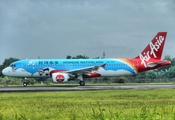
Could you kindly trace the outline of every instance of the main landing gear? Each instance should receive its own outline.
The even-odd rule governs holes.
[[[24,78],[23,82],[23,86],[26,87],[27,87],[27,78]]]
[[[81,85],[79,86],[85,86],[85,81],[84,83],[83,78],[81,74],[79,77],[78,75],[78,80],[80,80],[79,84]]]
[[[85,82],[83,81],[81,81],[79,82],[80,86],[84,86],[85,84]]]

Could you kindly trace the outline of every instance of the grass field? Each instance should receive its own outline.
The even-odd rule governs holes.
[[[137,90],[132,89],[130,90],[110,90],[88,91],[76,91],[54,92],[40,92],[6,93],[0,93],[0,120],[175,120],[175,89],[151,89],[145,90],[147,89]]]

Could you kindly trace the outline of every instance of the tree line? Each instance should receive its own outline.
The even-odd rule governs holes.
[[[107,77],[93,78],[86,80],[93,83],[100,82],[117,83],[126,83],[124,82],[137,83],[154,82],[175,82],[175,58],[172,58],[168,55],[167,54],[164,58],[164,60],[166,60],[171,61],[171,65],[160,68],[154,70],[146,71],[148,72],[139,73],[138,75],[134,76],[130,76],[112,77]],[[2,74],[2,70],[6,67],[10,65],[11,63],[20,60],[17,58],[10,57],[10,58],[5,59],[1,66],[0,67],[0,79],[1,83],[3,80],[3,83],[9,81],[7,82],[11,81],[15,82],[17,80],[21,79],[22,82],[22,78],[13,78],[5,76]],[[81,55],[73,56],[67,55],[66,59],[89,59],[89,57],[85,55]],[[30,78],[31,83],[33,82],[31,81],[40,82],[52,82],[51,78],[47,79],[41,78]],[[96,59],[100,59],[100,57],[96,57]]]

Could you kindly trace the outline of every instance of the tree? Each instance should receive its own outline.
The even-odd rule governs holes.
[[[128,78],[125,76],[121,76],[118,81],[118,83],[127,83],[128,82]]]
[[[167,77],[171,78],[175,78],[175,66],[171,66],[169,71],[168,72],[168,76]]]
[[[149,70],[151,71],[146,72],[146,76],[150,79],[155,79],[156,78],[156,74],[153,70]]]
[[[172,58],[171,61],[171,66],[175,66],[175,58]]]
[[[171,59],[170,55],[166,55],[165,57],[164,55],[164,60],[171,61]]]
[[[72,59],[72,56],[68,55],[67,55],[66,59]]]
[[[171,62],[171,65],[159,68],[158,69],[159,73],[160,71],[164,71],[164,72],[168,70],[169,70],[169,69],[172,65],[172,60],[170,56],[171,55],[166,55],[163,60],[166,60]],[[175,62],[175,61],[174,60],[174,62]]]
[[[11,57],[9,58],[4,60],[3,65],[3,67],[8,67],[11,63],[19,60],[20,59]]]
[[[4,65],[0,65],[0,77],[3,77],[2,71],[4,67],[2,66]]]
[[[76,57],[72,57],[72,59],[89,59],[89,57],[84,55],[77,55]]]

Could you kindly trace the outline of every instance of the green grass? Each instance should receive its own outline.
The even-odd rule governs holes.
[[[6,93],[0,93],[0,120],[77,120],[137,120],[175,120],[175,89],[160,89],[136,90],[132,89],[130,90],[110,90],[88,91],[76,91],[54,92],[40,92]]]

